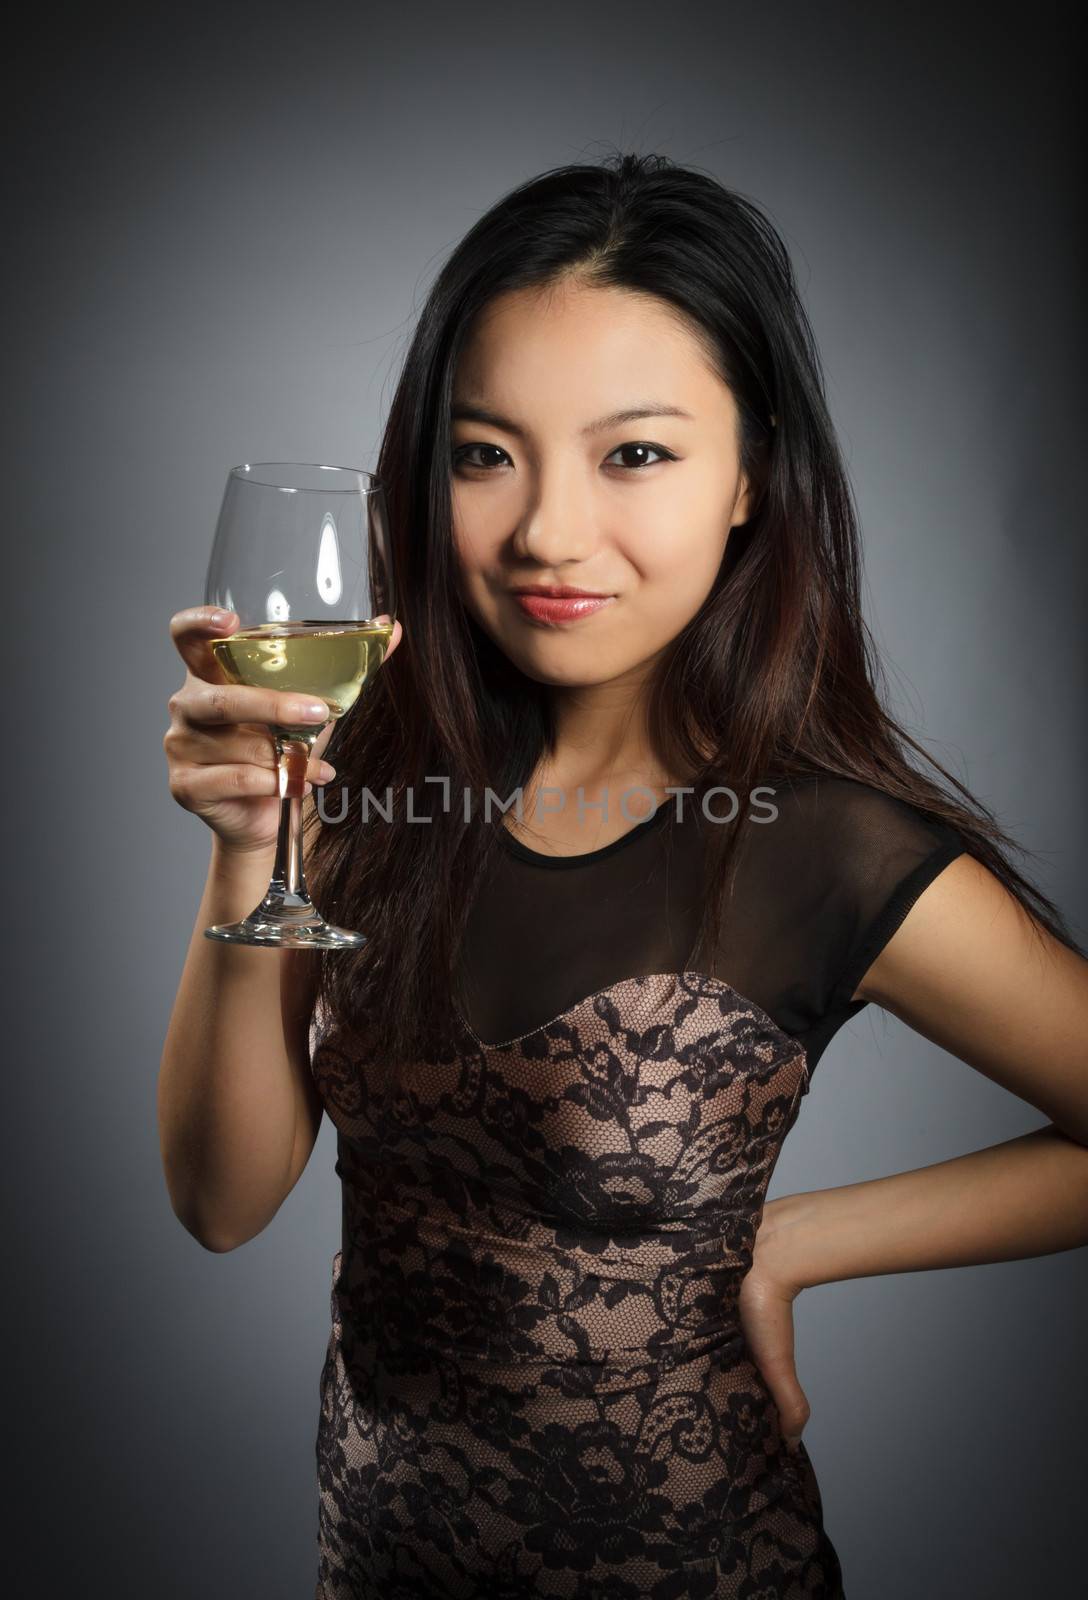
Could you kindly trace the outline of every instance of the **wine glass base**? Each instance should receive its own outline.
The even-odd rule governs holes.
[[[280,948],[311,948],[326,949],[359,948],[367,942],[366,936],[326,922],[314,908],[287,916],[271,917],[258,911],[236,923],[214,925],[204,929],[204,937],[239,944]]]

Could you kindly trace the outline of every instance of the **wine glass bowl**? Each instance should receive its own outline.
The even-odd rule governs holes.
[[[329,623],[308,619],[294,624],[267,623],[254,628],[244,628],[227,637],[210,641],[213,654],[221,670],[232,682],[267,687],[325,700],[331,720],[347,714],[363,688],[382,664],[393,630],[393,622]],[[307,723],[303,725],[275,725],[276,730],[313,743],[322,727]]]
[[[204,603],[238,615],[239,627],[230,635],[211,641],[212,654],[229,682],[284,691],[323,701],[332,720],[346,716],[383,664],[394,629],[395,614],[385,493],[379,479],[360,469],[296,463],[256,463],[230,469],[207,571]],[[301,780],[292,783],[292,766],[303,770],[324,722],[294,726],[269,724],[279,764],[281,809],[275,863],[268,892],[259,906],[239,922],[205,928],[205,936],[231,942],[274,947],[353,948],[366,943],[364,934],[327,923],[308,896],[302,871]]]

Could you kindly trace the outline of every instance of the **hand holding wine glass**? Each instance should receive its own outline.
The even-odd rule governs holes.
[[[274,743],[279,804],[275,859],[267,895],[242,921],[204,928],[206,938],[281,948],[354,948],[366,942],[363,933],[328,924],[309,898],[303,875],[301,811],[305,780],[319,736],[349,711],[387,659],[397,628],[384,488],[375,477],[358,469],[291,463],[260,463],[230,470],[207,574],[202,620],[221,614],[221,631],[197,642],[182,623],[194,678],[207,679],[213,687],[186,684],[180,716],[187,727],[267,721]],[[206,800],[214,792],[217,821],[237,839],[262,840],[262,826],[226,810],[217,778],[202,778]],[[230,761],[233,784],[252,783],[244,759]],[[209,651],[219,673],[218,682],[210,679]],[[307,720],[306,701],[313,702],[318,715]]]
[[[206,823],[228,851],[239,854],[260,853],[275,848],[281,814],[280,765],[271,731],[274,726],[297,724],[306,697],[248,686],[232,686],[216,662],[210,640],[237,630],[238,618],[221,624],[210,607],[192,607],[177,612],[170,620],[171,637],[186,667],[185,682],[169,699],[171,722],[163,741],[169,767],[169,786],[175,800]],[[323,701],[313,725],[318,730],[305,767],[292,761],[289,794],[302,795],[335,777],[335,770],[322,760],[337,721],[329,718]],[[387,661],[403,637],[399,620],[395,625],[386,654]]]

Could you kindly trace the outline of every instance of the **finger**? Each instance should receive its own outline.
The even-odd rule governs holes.
[[[295,797],[306,797],[329,778],[311,772],[306,776],[301,770],[298,757],[293,753],[286,758],[288,770],[286,779],[282,779],[280,769],[268,770],[245,763],[208,766],[190,764],[178,770],[171,787],[174,798],[191,810],[197,810],[229,800]]]
[[[280,792],[279,772],[244,763],[209,765],[187,764],[175,770],[171,786],[172,795],[183,805],[193,810],[230,800],[278,796]]]
[[[196,677],[213,682],[227,681],[211,650],[211,639],[219,637],[226,637],[237,630],[239,623],[237,613],[210,606],[189,607],[174,614],[170,620],[170,633],[174,643],[186,665]]]
[[[319,698],[283,691],[268,690],[254,686],[195,682],[179,692],[174,701],[183,718],[192,725],[218,727],[232,723],[251,723],[312,728],[316,734],[329,719],[328,704]]]
[[[337,719],[330,719],[313,743],[312,752],[315,757],[322,757],[338,724]]]
[[[393,625],[393,629],[385,651],[383,662],[388,659],[400,642],[403,635],[403,629],[400,619],[395,619]],[[391,619],[389,613],[384,613],[372,620],[376,622],[387,622]]]
[[[795,1448],[810,1415],[810,1406],[798,1379],[792,1355],[783,1353],[779,1356],[773,1355],[760,1360],[760,1368],[774,1400],[784,1441],[791,1448]]]
[[[797,1376],[795,1363],[792,1300],[769,1289],[750,1296],[742,1316],[746,1338],[760,1372],[775,1403],[784,1439],[793,1448],[809,1418],[810,1408]]]
[[[251,764],[274,770],[277,764],[275,742],[271,731],[258,725],[228,724],[213,727],[183,723],[164,743],[175,762],[205,765],[228,764]],[[307,768],[307,775],[315,781],[328,782],[335,774],[335,766],[322,760],[324,744],[328,741],[324,729],[321,738],[315,742]]]
[[[785,1442],[791,1449],[797,1446],[811,1413],[809,1403],[797,1377],[791,1360],[788,1369],[784,1367],[777,1372],[761,1363],[761,1368],[773,1396],[777,1410],[782,1434]]]

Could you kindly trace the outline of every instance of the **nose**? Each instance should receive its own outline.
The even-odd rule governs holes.
[[[596,550],[600,536],[593,499],[576,464],[556,463],[539,474],[536,492],[518,523],[513,542],[516,553],[539,566],[557,570],[569,563],[582,562]]]

